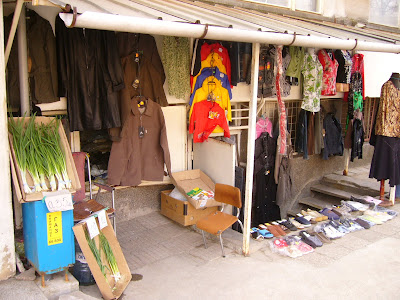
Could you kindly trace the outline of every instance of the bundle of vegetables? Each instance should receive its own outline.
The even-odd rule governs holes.
[[[26,153],[26,149],[29,142],[28,138],[24,134],[24,118],[17,119],[9,118],[9,131],[12,135],[13,146],[18,166],[21,172],[21,176],[23,184],[24,192],[27,193],[31,193],[32,191],[29,186],[26,179],[27,162]]]
[[[99,236],[101,248],[102,248],[104,252],[112,273],[116,283],[121,279],[121,275],[113,252],[111,247],[107,239],[104,234],[101,231]]]
[[[9,118],[9,131],[13,137],[13,145],[18,165],[20,169],[25,193],[32,192],[26,180],[26,170],[31,175],[34,185],[33,192],[38,192],[49,189],[46,183],[46,177],[48,180],[52,191],[57,190],[56,177],[58,182],[58,190],[67,188],[71,188],[71,182],[68,176],[65,161],[65,155],[61,148],[60,137],[58,131],[60,121],[54,118],[49,124],[35,123],[35,115],[25,122],[25,117],[17,119],[13,118]]]
[[[85,227],[84,232],[85,230],[85,236],[90,249],[95,258],[98,265],[102,273],[106,279],[107,282],[107,275],[106,270],[107,268],[102,262],[100,249],[102,248],[97,248],[97,246],[94,239],[91,239],[89,235],[88,231]]]

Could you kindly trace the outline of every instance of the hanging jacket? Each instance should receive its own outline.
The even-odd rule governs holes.
[[[28,10],[27,14],[29,17],[27,20],[27,33],[28,55],[32,63],[31,69],[29,73],[30,79],[30,90],[32,101],[35,103],[51,103],[59,100],[58,95],[58,80],[57,69],[56,46],[56,40],[50,23],[32,10]]]
[[[124,81],[121,63],[116,46],[115,32],[77,28],[67,28],[61,18],[56,16],[56,40],[58,65],[59,89],[59,96],[67,98],[67,107],[70,126],[70,131],[98,130],[121,126],[121,122],[118,98],[118,93],[124,86]]]
[[[364,140],[364,132],[363,127],[362,120],[355,118],[353,122],[352,141],[351,158],[350,158],[353,163],[355,157],[356,158],[362,159],[363,146]]]
[[[344,145],[343,146],[342,128],[340,123],[334,115],[333,113],[328,113],[324,119],[323,124],[324,134],[324,139],[323,159],[327,160],[330,155],[343,155],[343,151]]]
[[[307,111],[303,109],[301,109],[299,114],[297,130],[296,134],[295,147],[296,151],[300,153],[303,153],[303,159],[308,159],[308,149],[307,144],[308,146],[307,133],[307,127],[308,129],[307,122]]]

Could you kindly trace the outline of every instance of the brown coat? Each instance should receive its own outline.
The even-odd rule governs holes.
[[[136,186],[140,184],[141,180],[156,181],[163,181],[165,163],[168,173],[171,174],[171,164],[164,117],[160,105],[149,99],[147,101],[146,110],[141,114],[137,106],[136,98],[131,100],[131,105],[128,116],[121,131],[121,141],[113,141],[108,167],[108,183],[112,185],[131,186]],[[145,131],[143,138],[139,138],[139,126],[143,126]]]

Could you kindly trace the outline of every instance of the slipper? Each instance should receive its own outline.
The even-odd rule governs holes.
[[[276,221],[275,221],[270,224],[278,226],[285,232],[285,234],[290,231],[290,229],[282,224],[281,224]]]
[[[324,215],[315,210],[309,209],[307,209],[307,213],[308,212],[317,217],[321,219],[321,221],[324,221],[328,219],[327,216]]]
[[[288,245],[285,240],[281,238],[278,238],[273,241],[273,245],[278,249],[282,249],[288,247]]]
[[[266,229],[258,229],[259,234],[264,238],[269,239],[274,237],[274,235]]]
[[[323,232],[322,231],[318,232],[314,230],[316,228],[311,228],[313,229],[309,229],[306,231],[310,234],[316,235],[324,244],[327,243],[332,243],[331,239]]]
[[[265,225],[270,232],[276,237],[280,237],[284,235],[286,235],[286,233],[278,226],[273,225],[269,223],[265,223]]]
[[[336,220],[340,219],[340,217],[330,209],[329,208],[325,208],[321,210],[320,213],[328,217],[328,219],[332,220]]]
[[[298,229],[303,229],[305,228],[303,224],[300,223],[293,218],[290,218],[289,221]]]
[[[311,225],[311,224],[310,220],[307,220],[303,215],[299,214],[298,213],[295,217],[295,220],[302,224],[306,227],[310,227]]]
[[[309,233],[304,230],[302,232],[301,230],[299,234],[303,241],[309,245],[314,248],[319,247],[321,247],[323,244],[319,238],[314,235],[309,234]]]
[[[309,211],[301,210],[302,215],[306,217],[308,216],[312,219],[310,220],[313,221],[316,223],[322,221],[322,218],[318,216],[317,216],[311,212]]]
[[[256,240],[263,239],[263,237],[259,232],[258,228],[254,227],[252,229],[251,227],[250,234],[251,232],[251,237]]]
[[[371,222],[366,220],[359,217],[360,218],[356,218],[355,221],[356,222],[360,225],[366,229],[370,229],[371,227],[375,225],[375,224]]]
[[[288,220],[284,219],[280,221],[278,221],[278,222],[286,227],[291,231],[296,231],[297,229],[297,227],[291,222]]]

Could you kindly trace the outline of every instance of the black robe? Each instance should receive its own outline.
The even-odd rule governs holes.
[[[58,15],[56,21],[56,36],[59,83],[59,97],[67,97],[67,105],[70,127],[70,131],[98,130],[121,126],[118,92],[124,87],[123,73],[117,47],[115,32],[77,28],[67,28]]]

